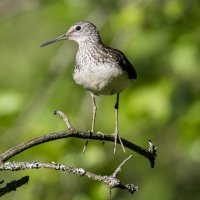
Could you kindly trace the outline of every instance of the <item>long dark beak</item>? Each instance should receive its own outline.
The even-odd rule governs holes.
[[[67,35],[65,34],[62,35],[52,40],[46,42],[41,45],[40,47],[43,47],[56,42],[62,40],[68,39]]]

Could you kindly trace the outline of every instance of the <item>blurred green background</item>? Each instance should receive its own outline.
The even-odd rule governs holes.
[[[113,144],[107,143],[103,146],[101,142],[90,141],[85,154],[81,153],[85,142],[77,139],[65,139],[48,143],[35,147],[20,154],[12,159],[16,161],[28,161],[37,160],[43,162],[57,162],[76,167],[81,167],[97,174],[111,174],[121,161],[125,159],[129,154],[133,154],[133,158],[124,167],[119,178],[125,183],[133,183],[140,186],[139,191],[134,197],[125,191],[113,190],[110,198],[108,188],[98,182],[93,181],[70,174],[46,169],[17,172],[0,172],[0,180],[10,181],[14,179],[18,179],[24,175],[30,175],[29,184],[3,197],[8,200],[63,199],[81,200],[126,199],[149,200],[195,200],[200,199],[200,58],[200,2],[196,0],[191,1],[185,0],[110,0],[61,0],[57,1],[49,0],[0,0],[0,7],[0,150],[2,152],[15,145],[41,135],[66,129],[62,120],[52,114],[57,109],[64,111],[69,117],[73,125],[79,130],[89,130],[91,126],[92,109],[91,95],[75,83],[72,77],[73,67],[77,45],[70,41],[63,41],[44,48],[39,47],[41,43],[54,38],[64,33],[73,23],[83,20],[88,20],[94,23],[98,28],[104,43],[118,49],[122,50],[134,65],[139,78],[122,93],[120,99],[119,124],[121,135],[139,145],[146,147],[149,138],[157,145],[159,154],[153,170],[146,159],[128,150],[125,155],[119,146],[115,157],[113,153]],[[98,106],[96,129],[106,133],[112,133],[114,129],[114,110],[115,96],[104,96],[97,98]]]

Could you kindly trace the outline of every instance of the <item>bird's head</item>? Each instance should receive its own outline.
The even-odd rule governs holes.
[[[41,47],[46,46],[55,42],[62,40],[73,40],[80,44],[86,42],[98,42],[100,41],[100,37],[96,27],[95,25],[89,22],[85,21],[81,22],[79,22],[71,26],[66,33],[52,40],[46,42],[41,45]]]

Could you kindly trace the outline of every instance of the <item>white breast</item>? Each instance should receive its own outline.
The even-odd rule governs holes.
[[[107,63],[99,65],[92,65],[89,60],[86,65],[86,63],[78,69],[75,70],[73,78],[77,84],[81,85],[88,90],[97,95],[110,95],[121,92],[128,84],[130,80],[127,74],[115,64],[116,65],[112,65],[109,63]]]

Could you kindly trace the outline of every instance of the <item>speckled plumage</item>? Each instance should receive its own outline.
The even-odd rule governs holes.
[[[84,25],[84,28],[89,32],[89,36],[82,40],[77,39],[72,37],[72,39],[78,42],[79,46],[76,57],[74,72],[73,76],[76,83],[82,86],[96,95],[110,95],[121,92],[128,84],[130,81],[130,79],[135,79],[137,75],[134,69],[131,64],[122,52],[104,45],[101,41],[100,37],[96,28],[94,25],[88,22],[80,22],[73,25],[71,29],[73,30],[73,27]]]
[[[83,44],[79,45],[79,49],[77,53],[76,58],[74,72],[73,76],[76,83],[82,86],[96,95],[110,95],[121,92],[128,84],[130,80],[136,78],[136,74],[130,63],[123,54],[119,51],[105,46],[101,43],[96,43],[98,44],[89,45],[85,47]]]
[[[94,132],[94,126],[95,122],[96,110],[95,95],[110,95],[117,94],[117,100],[115,106],[116,119],[115,134],[115,143],[114,152],[115,154],[117,142],[118,138],[124,151],[126,152],[119,136],[118,127],[118,107],[119,93],[125,89],[130,81],[137,78],[136,72],[131,64],[122,52],[116,49],[107,46],[102,43],[99,34],[95,25],[86,21],[82,21],[84,22],[79,22],[71,26],[67,32],[59,37],[53,40],[48,41],[40,46],[45,46],[58,41],[66,39],[76,41],[79,45],[79,47],[76,56],[73,77],[76,83],[82,86],[86,89],[90,91],[92,95],[93,105],[93,109],[92,132]]]

